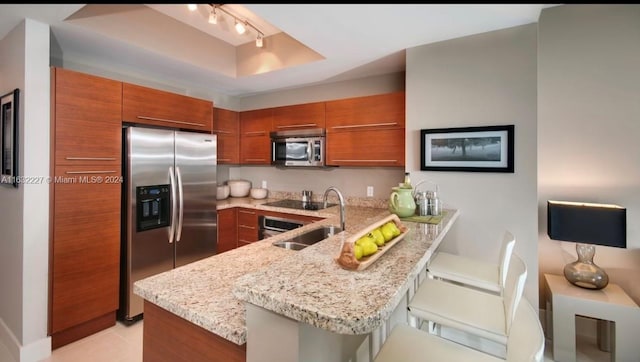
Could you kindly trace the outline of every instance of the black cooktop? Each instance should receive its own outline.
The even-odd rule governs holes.
[[[317,210],[324,209],[324,204],[321,202],[308,202],[304,203],[300,200],[285,199],[271,202],[269,202],[262,205],[269,206],[287,208],[303,210]],[[331,207],[337,205],[332,203],[327,203],[327,207]]]

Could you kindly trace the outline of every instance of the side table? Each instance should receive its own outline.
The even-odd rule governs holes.
[[[606,288],[598,290],[591,290],[578,287],[571,284],[562,276],[545,274],[547,302],[547,315],[552,312],[553,357],[556,362],[576,362],[575,321],[576,315],[614,322],[615,328],[612,334],[615,338],[611,352],[613,361],[640,361],[640,345],[639,341],[640,329],[640,308],[618,285],[610,283]]]

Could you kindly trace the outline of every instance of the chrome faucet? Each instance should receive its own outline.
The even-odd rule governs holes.
[[[333,190],[338,196],[340,205],[340,218],[341,228],[344,232],[345,228],[345,204],[343,196],[341,192],[334,186],[331,186],[325,190],[323,197],[323,207],[326,208],[327,206],[327,197],[329,193],[329,192]]]

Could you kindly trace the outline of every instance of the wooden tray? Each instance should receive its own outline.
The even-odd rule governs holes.
[[[404,237],[409,230],[406,226],[404,226],[397,215],[392,214],[360,230],[348,239],[343,242],[339,256],[335,259],[338,264],[345,269],[352,270],[364,270],[372,264],[392,247],[404,238]],[[356,240],[389,221],[393,221],[400,230],[401,234],[385,243],[384,246],[378,247],[378,251],[371,255],[364,257],[359,260],[356,259],[353,251]]]

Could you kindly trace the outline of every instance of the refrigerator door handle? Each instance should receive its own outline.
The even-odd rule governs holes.
[[[179,207],[179,211],[177,231],[176,242],[180,242],[183,225],[184,203],[183,194],[184,196],[183,190],[183,186],[180,168],[176,166],[176,172],[178,189]]]
[[[177,214],[177,206],[176,183],[176,179],[173,171],[173,167],[169,167],[169,172],[171,195],[170,193],[171,201],[171,218],[169,232],[169,244],[173,243],[175,234]]]

